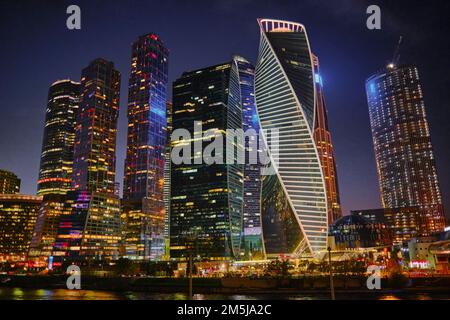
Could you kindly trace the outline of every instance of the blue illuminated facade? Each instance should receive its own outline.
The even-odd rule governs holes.
[[[245,59],[236,55],[233,60],[237,65],[239,73],[239,78],[241,94],[242,112],[243,128],[244,132],[249,132],[249,130],[254,130],[255,135],[245,139],[244,189],[243,221],[244,249],[245,259],[256,259],[264,257],[264,252],[262,236],[260,209],[261,179],[260,173],[261,167],[258,160],[256,163],[250,163],[250,153],[256,151],[251,148],[256,145],[258,150],[260,149],[258,136],[260,128],[258,116],[256,110],[254,94],[254,79],[255,69],[253,65]],[[250,139],[255,141],[251,143]]]
[[[167,122],[166,115],[166,100],[168,76],[168,61],[169,51],[157,35],[150,33],[140,37],[132,45],[131,69],[129,81],[128,108],[128,130],[123,193],[123,216],[125,224],[125,256],[132,259],[146,259],[159,260],[164,256],[164,231],[165,217],[164,194],[164,176]]]

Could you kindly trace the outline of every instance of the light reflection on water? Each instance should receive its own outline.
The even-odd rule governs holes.
[[[0,288],[0,300],[119,300],[122,298],[117,293],[104,291],[80,290],[52,289],[53,290],[39,289],[32,289],[10,288]]]
[[[0,288],[0,300],[186,300],[188,296],[184,293],[161,293],[161,294],[141,292],[119,292],[91,290],[43,289]],[[194,300],[268,300],[272,299],[295,300],[325,300],[329,299],[329,294],[275,294],[251,294],[247,295],[239,294],[194,294]],[[405,299],[410,300],[450,299],[450,295],[432,295],[420,293],[414,294],[385,294],[364,296],[348,293],[350,294],[337,294],[337,300],[401,300]]]
[[[385,296],[381,296],[379,300],[400,300],[399,298],[393,295],[383,295]]]

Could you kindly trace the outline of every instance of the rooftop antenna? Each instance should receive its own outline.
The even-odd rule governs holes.
[[[400,58],[400,47],[402,43],[403,38],[404,37],[400,36],[396,49],[395,49],[391,64],[393,68],[394,67],[397,66],[398,63]]]

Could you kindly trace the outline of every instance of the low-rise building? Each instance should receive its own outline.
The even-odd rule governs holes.
[[[408,243],[409,259],[410,260],[409,265],[411,268],[424,269],[432,269],[439,273],[447,274],[450,273],[450,231],[447,231],[434,234],[430,236],[419,237],[411,239]]]
[[[42,200],[41,196],[14,194],[0,195],[0,261],[23,261],[26,259],[30,244],[36,220]]]
[[[405,207],[401,208],[386,208],[362,210],[355,210],[351,211],[351,214],[361,216],[373,223],[383,224],[387,226],[388,228],[394,245],[401,245],[403,242],[421,235],[424,228],[425,223],[422,218],[422,210],[418,207]]]
[[[426,236],[424,237],[417,237],[412,239],[408,242],[409,262],[409,267],[417,269],[435,269],[434,259],[433,255],[429,252],[429,248],[432,243],[436,241],[436,237],[432,236]]]
[[[441,241],[432,243],[429,247],[429,252],[433,255],[435,266],[435,270],[437,273],[448,274],[450,273],[450,240]]]
[[[390,246],[392,242],[386,225],[379,223],[374,223],[361,216],[355,215],[348,215],[337,220],[329,227],[329,235],[334,238],[334,243],[335,249],[340,250],[366,248]]]
[[[0,194],[15,194],[20,192],[20,185],[21,181],[18,177],[17,175],[12,172],[0,169]]]

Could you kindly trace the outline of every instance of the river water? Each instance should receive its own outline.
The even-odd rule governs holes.
[[[0,289],[0,300],[186,300],[186,294],[182,293],[166,293],[160,294],[140,292],[120,292],[89,290],[45,289],[34,289],[6,288],[4,287]],[[195,294],[193,299],[200,300],[268,300],[272,299],[293,300],[324,300],[329,299],[329,295],[323,294],[277,294],[259,294],[239,295],[217,294]],[[428,300],[432,299],[445,300],[450,300],[450,294],[425,294],[420,293],[406,294],[367,294],[363,295],[353,294],[342,294],[337,293],[336,298],[339,300]]]

